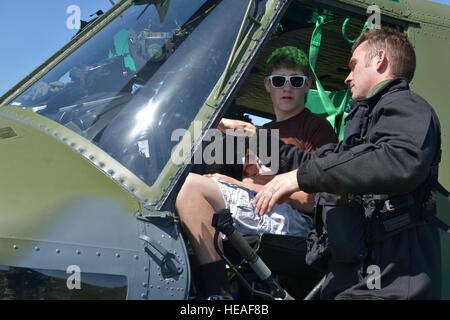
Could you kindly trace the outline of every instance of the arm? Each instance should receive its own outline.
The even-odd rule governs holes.
[[[386,103],[375,116],[376,120],[367,137],[369,142],[358,145],[347,151],[326,154],[322,157],[316,157],[302,163],[299,169],[278,176],[267,184],[255,197],[256,213],[263,214],[267,209],[272,210],[274,204],[280,202],[295,191],[302,190],[309,192],[317,192],[367,194],[403,194],[413,191],[426,179],[429,174],[430,167],[438,147],[438,131],[436,125],[432,119],[432,109],[423,103],[403,104]]]
[[[292,194],[286,201],[287,205],[288,204],[297,210],[304,213],[312,213],[314,208],[314,204],[315,194],[309,194],[302,191],[299,191]],[[263,189],[264,185],[260,184],[253,183],[253,179],[249,178],[246,178],[242,181],[236,181],[235,185],[236,184],[259,193]]]
[[[315,199],[315,193],[306,193],[303,191],[297,191],[290,195],[286,202],[288,204],[298,211],[305,213],[313,213],[314,211]]]
[[[302,191],[298,191],[290,195],[286,202],[287,203],[299,211],[306,213],[313,213],[315,194],[309,194]],[[228,183],[234,184],[248,189],[257,192],[261,191],[264,187],[264,185],[253,183],[252,179],[247,178],[242,181],[240,181],[228,176],[215,173],[217,174],[212,174],[204,175],[211,178],[215,178],[221,181]]]
[[[430,107],[422,103],[402,104],[397,101],[389,101],[374,117],[375,123],[368,135],[368,142],[354,147],[347,151],[336,153],[331,153],[322,158],[316,158],[301,165],[298,171],[297,178],[300,189],[310,192],[323,191],[333,193],[376,194],[401,194],[410,192],[417,188],[427,177],[435,153],[438,147],[436,128],[433,122]]]
[[[225,134],[234,135],[248,136],[252,136],[255,132],[256,131],[256,127],[250,123],[244,121],[224,118],[222,118],[217,128]]]
[[[298,168],[303,163],[317,157],[322,157],[326,154],[332,152],[336,148],[336,144],[332,143],[324,145],[313,152],[309,152],[301,149],[294,145],[285,143],[277,137],[266,132],[265,129],[256,128],[255,135],[250,138],[252,139],[256,139],[256,143],[254,144],[257,150],[252,150],[252,144],[250,141],[250,149],[261,158],[260,153],[260,147],[262,143],[265,143],[273,161],[278,161],[278,173],[284,173]],[[272,146],[278,146],[278,150],[272,150]],[[271,156],[273,152],[275,156]]]
[[[299,149],[296,145],[286,144],[277,137],[267,134],[267,129],[259,128],[251,124],[244,121],[222,118],[217,128],[224,133],[236,136],[245,136],[256,139],[256,146],[257,150],[250,150],[259,156],[260,144],[263,139],[270,151],[270,146],[278,144],[274,143],[274,139],[278,140],[279,149],[277,153],[280,157],[275,160],[279,161],[279,173],[287,172],[294,169],[298,168],[300,164],[315,156],[304,150]],[[329,152],[335,149],[335,144],[331,143],[326,145],[326,148],[322,147],[318,149],[318,154],[321,155],[325,152]]]

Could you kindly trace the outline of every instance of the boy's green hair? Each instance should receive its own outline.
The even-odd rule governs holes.
[[[284,46],[273,51],[269,57],[266,62],[266,71],[267,75],[271,75],[273,70],[281,67],[285,67],[291,69],[300,69],[305,75],[309,75],[309,63],[308,58],[304,51],[293,46]]]

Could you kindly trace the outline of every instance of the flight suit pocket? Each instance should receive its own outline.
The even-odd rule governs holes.
[[[324,222],[328,235],[328,242],[330,254],[334,261],[344,263],[360,263],[367,255],[367,248],[365,240],[364,211],[362,206],[357,204],[337,205],[334,201],[326,203],[326,199],[322,199],[322,210]]]

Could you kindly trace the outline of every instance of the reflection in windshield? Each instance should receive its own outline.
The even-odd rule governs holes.
[[[176,143],[170,140],[172,130],[188,127],[207,98],[223,71],[235,40],[248,2],[240,0],[166,0],[156,5],[146,2],[133,5],[16,99],[11,105],[29,108],[38,113],[60,123],[98,145],[149,185],[153,184],[164,166],[170,158],[170,153]]]

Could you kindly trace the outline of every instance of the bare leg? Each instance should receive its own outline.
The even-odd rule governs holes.
[[[196,254],[199,264],[205,264],[215,262],[221,259],[217,253],[214,247],[213,241],[215,230],[211,225],[212,218],[214,213],[226,207],[222,194],[217,184],[213,179],[192,173],[188,175],[183,186],[178,195],[176,202],[176,208],[181,220],[183,228]],[[219,244],[221,247],[221,238],[219,238]]]

